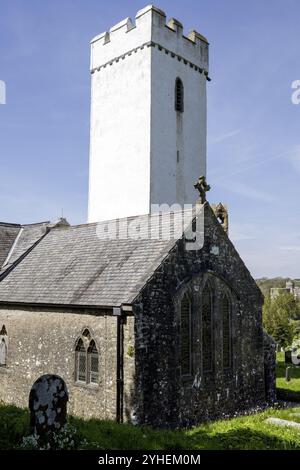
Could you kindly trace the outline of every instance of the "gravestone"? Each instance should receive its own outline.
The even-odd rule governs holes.
[[[295,428],[299,430],[300,428],[300,423],[284,419],[282,419],[274,417],[270,417],[266,419],[265,422],[269,424],[281,426],[286,427],[290,427]]]
[[[287,364],[291,364],[295,366],[300,366],[300,352],[298,348],[294,348],[291,350],[286,350],[285,353],[285,363]]]
[[[47,374],[40,377],[34,384],[31,389],[29,397],[30,423],[31,433],[41,439],[54,432],[55,433],[59,432],[66,424],[67,418],[67,411],[68,393],[66,385],[62,378],[56,375]]]

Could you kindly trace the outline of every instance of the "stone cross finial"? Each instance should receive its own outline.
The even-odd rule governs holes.
[[[198,179],[198,180],[194,186],[196,190],[198,190],[200,197],[200,203],[203,204],[206,202],[206,191],[207,193],[210,189],[210,185],[207,184],[205,176],[200,176]]]

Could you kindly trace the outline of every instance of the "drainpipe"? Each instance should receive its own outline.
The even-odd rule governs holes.
[[[124,417],[124,324],[126,324],[128,314],[130,317],[133,313],[133,308],[131,304],[122,304],[121,307],[113,307],[113,315],[117,317],[117,362],[116,385],[116,419],[117,423],[123,423]]]
[[[124,370],[123,363],[124,347],[123,345],[124,341],[123,326],[123,322],[122,313],[120,308],[114,308],[113,314],[117,316],[117,363],[116,386],[116,419],[117,423],[123,423],[123,382]]]

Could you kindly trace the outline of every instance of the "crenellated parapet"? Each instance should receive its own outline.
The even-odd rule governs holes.
[[[152,47],[164,53],[169,54],[173,58],[182,62],[196,71],[204,74],[208,77],[208,42],[206,38],[193,29],[186,37],[183,32],[183,25],[173,17],[167,22],[166,15],[163,11],[152,5],[149,5],[136,13],[135,21],[128,17],[111,28],[107,31],[95,37],[91,42],[91,72],[99,71],[103,67],[112,65],[139,51]]]

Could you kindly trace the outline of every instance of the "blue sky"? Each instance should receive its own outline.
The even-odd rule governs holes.
[[[196,29],[207,37],[210,43],[210,75],[212,80],[208,85],[208,178],[212,188],[208,198],[212,202],[222,201],[228,204],[230,212],[230,235],[254,277],[279,275],[300,278],[300,219],[299,215],[300,189],[300,105],[291,104],[292,82],[300,78],[300,2],[296,0],[233,0],[171,1],[161,0],[154,3],[166,12],[168,18],[174,16],[182,22],[186,33],[191,29]],[[89,40],[127,16],[134,17],[137,10],[146,5],[147,1],[57,0],[0,0],[0,79],[7,83],[7,104],[0,107],[0,221],[28,223],[57,218],[63,209],[65,215],[72,224],[85,222],[87,214],[90,85],[89,66]]]

